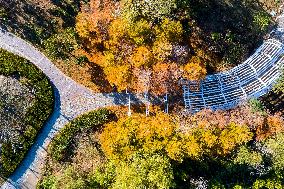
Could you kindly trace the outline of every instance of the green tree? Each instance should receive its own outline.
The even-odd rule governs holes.
[[[73,56],[72,53],[74,50],[78,49],[79,46],[77,40],[76,33],[73,28],[66,28],[62,33],[56,34],[55,34],[49,38],[43,41],[43,44],[46,51],[52,58],[56,59],[58,58],[64,60],[71,56]]]
[[[177,7],[176,0],[166,0],[168,1],[162,0],[146,0],[148,1],[142,0],[124,0],[122,1],[124,9],[123,11],[124,13],[124,17],[125,17],[130,20],[134,20],[140,17],[144,17],[153,22],[153,21],[162,19],[168,17],[172,17],[173,10],[174,11]]]
[[[171,167],[170,160],[166,157],[161,155],[155,154],[136,154],[127,162],[122,162],[117,166],[116,171],[116,176],[115,181],[112,185],[112,189],[127,189],[132,188],[139,189],[150,188],[165,189],[170,188],[174,186],[174,181],[173,171]]]

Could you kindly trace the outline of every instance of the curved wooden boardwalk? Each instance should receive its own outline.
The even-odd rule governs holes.
[[[0,30],[0,47],[25,58],[29,60],[43,71],[47,75],[54,86],[55,92],[55,109],[52,115],[48,121],[24,160],[12,176],[2,185],[1,189],[20,188],[27,188],[32,189],[36,187],[36,184],[39,179],[46,155],[46,149],[50,141],[57,132],[68,122],[84,112],[111,105],[122,105],[127,103],[127,96],[124,94],[113,93],[107,94],[95,94],[66,76],[51,63],[47,58],[31,45],[25,41],[10,33]],[[280,58],[283,53],[284,29],[284,16],[278,18],[279,27],[275,32],[274,39],[269,40],[262,45],[253,56],[249,58],[246,62],[228,72],[207,76],[201,86],[201,91],[191,91],[188,85],[183,86],[186,107],[193,111],[197,111],[205,107],[214,109],[221,108],[229,108],[235,106],[243,100],[255,96],[260,96],[269,90],[272,84],[279,75],[279,66],[284,61]]]
[[[257,98],[265,94],[270,90],[281,74],[281,67],[284,62],[284,37],[284,15],[282,15],[277,18],[278,26],[271,34],[269,39],[265,41],[255,52],[252,56],[251,56],[243,63],[226,72],[222,72],[217,74],[209,75],[203,80],[199,82],[182,81],[184,96],[185,108],[192,113],[197,112],[205,108],[209,108],[214,110],[219,109],[230,109],[252,98]]]

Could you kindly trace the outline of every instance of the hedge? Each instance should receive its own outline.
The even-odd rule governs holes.
[[[2,166],[0,170],[0,176],[4,177],[9,177],[15,170],[21,162],[30,148],[34,142],[38,133],[41,129],[53,111],[54,105],[54,95],[52,86],[48,79],[41,70],[27,60],[4,50],[0,48],[0,75],[9,76],[18,75],[27,79],[26,85],[34,89],[35,100],[32,106],[28,110],[26,116],[23,121],[26,127],[20,136],[19,144],[22,148],[18,148],[14,151],[10,143],[3,143],[1,149],[1,162]]]
[[[61,161],[64,160],[65,155],[68,154],[68,151],[71,144],[76,134],[85,130],[94,128],[108,122],[111,118],[112,114],[109,110],[105,109],[100,109],[98,110],[92,111],[77,118],[73,120],[69,123],[61,130],[59,132],[54,138],[51,142],[48,148],[48,152],[51,158],[57,161]]]

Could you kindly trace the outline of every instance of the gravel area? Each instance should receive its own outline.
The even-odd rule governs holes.
[[[6,142],[8,141],[17,146],[17,141],[21,131],[25,129],[25,125],[23,123],[24,118],[28,109],[33,105],[33,101],[34,97],[32,89],[30,89],[26,86],[21,83],[20,81],[25,79],[18,79],[4,76],[0,75],[0,147],[2,142]],[[1,163],[0,166],[1,168]]]

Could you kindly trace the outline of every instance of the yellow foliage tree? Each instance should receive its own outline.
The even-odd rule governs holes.
[[[252,140],[253,135],[249,128],[247,126],[235,124],[236,123],[230,123],[224,127],[222,128],[215,126],[208,125],[209,123],[205,124],[207,125],[200,124],[203,125],[189,131],[189,134],[194,135],[200,146],[199,146],[202,151],[201,153],[202,155],[206,154],[212,157],[219,156],[225,156],[231,153],[236,147],[245,143],[251,140]]]
[[[153,35],[152,32],[150,23],[148,22],[144,19],[141,19],[136,22],[135,23],[131,22],[127,32],[130,38],[138,45],[142,45],[148,42],[148,43],[150,42]]]
[[[82,12],[78,14],[76,20],[77,20],[76,23],[76,30],[79,36],[83,38],[87,38],[89,37],[91,32],[94,31],[95,31],[95,27],[92,23],[90,19],[90,15],[88,13]]]
[[[148,48],[144,46],[139,46],[141,47],[136,48],[134,52],[131,57],[131,62],[136,68],[143,67],[150,67],[153,62],[153,57],[152,53]]]
[[[131,82],[131,78],[132,74],[131,75],[130,67],[127,65],[112,65],[114,66],[109,66],[104,69],[104,71],[109,82],[113,85],[117,86],[118,91],[122,91],[127,89],[130,82]]]
[[[170,20],[169,18],[165,18],[161,23],[161,24],[155,27],[155,32],[157,37],[155,38],[160,39],[164,39],[171,42],[176,43],[181,41],[182,40],[183,30],[182,24],[178,21]]]
[[[119,48],[121,43],[126,41],[124,40],[128,39],[125,37],[129,28],[130,27],[128,22],[124,19],[122,19],[118,18],[118,19],[113,20],[110,25],[108,31],[109,39],[104,42],[106,49],[110,50],[116,53]]]
[[[252,140],[253,135],[250,131],[248,127],[231,123],[223,130],[221,132],[218,138],[218,145],[219,149],[217,150],[217,154],[221,155],[225,155],[229,153],[237,146]]]
[[[178,126],[173,117],[163,113],[158,113],[153,117],[149,117],[138,114],[134,115],[129,118],[121,118],[118,122],[114,122],[107,124],[100,136],[100,142],[103,150],[108,158],[115,159],[127,159],[129,155],[142,150],[147,153],[164,152],[168,151],[172,154],[177,154],[182,152],[179,148],[177,153],[171,151],[175,148],[171,148],[173,145],[174,138],[177,134],[176,130]]]
[[[172,45],[170,42],[164,39],[159,39],[161,40],[156,40],[153,45],[152,50],[155,58],[159,61],[165,61],[171,54],[173,46]]]
[[[137,152],[148,153],[146,154],[161,153],[166,155],[172,159],[178,161],[183,161],[184,158],[198,159],[205,155],[212,157],[225,156],[231,153],[235,148],[252,140],[253,135],[247,126],[240,125],[233,123],[228,124],[223,128],[209,126],[193,128],[189,131],[185,132],[179,132],[179,123],[176,118],[164,113],[158,112],[155,116],[151,117],[144,116],[140,114],[136,114],[129,118],[123,118],[115,122],[107,124],[100,136],[100,142],[103,150],[109,159],[125,160],[131,155]]]
[[[207,72],[205,67],[202,62],[202,61],[199,57],[195,56],[193,56],[190,60],[188,64],[185,65],[183,69],[184,73],[183,74],[184,78],[186,78],[190,80],[198,80],[203,79],[206,75]]]

